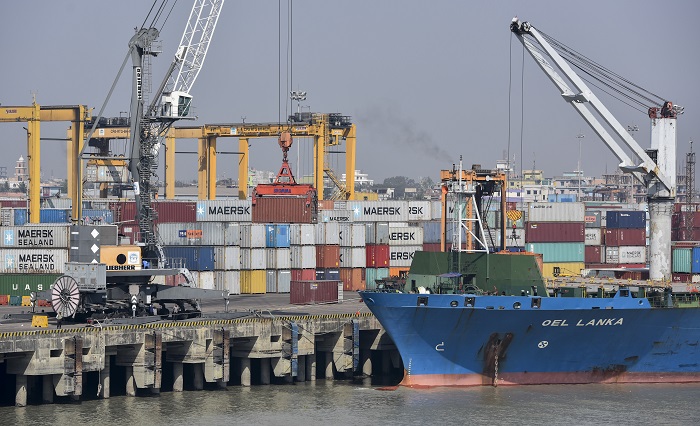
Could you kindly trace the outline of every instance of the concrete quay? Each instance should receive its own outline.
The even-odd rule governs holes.
[[[342,303],[325,305],[288,305],[288,295],[237,296],[229,304],[230,310],[240,310],[243,317],[232,319],[197,319],[182,321],[159,321],[136,325],[92,325],[66,324],[58,330],[52,320],[49,328],[33,328],[30,323],[0,323],[0,394],[5,396],[2,405],[22,405],[109,397],[115,395],[141,396],[167,391],[197,390],[235,385],[245,386],[360,377],[401,374],[403,366],[394,345],[374,316],[370,314],[355,294],[349,294]],[[213,307],[205,307],[205,316],[213,311]]]

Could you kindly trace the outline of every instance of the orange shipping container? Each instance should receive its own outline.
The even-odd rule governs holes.
[[[339,268],[340,251],[340,245],[316,245],[316,268]]]
[[[389,272],[390,276],[395,277],[405,278],[410,268],[400,267],[391,267],[390,269],[389,267]]]
[[[365,290],[365,283],[362,279],[363,268],[339,268],[340,279],[343,283],[343,289],[346,291],[350,291]]]

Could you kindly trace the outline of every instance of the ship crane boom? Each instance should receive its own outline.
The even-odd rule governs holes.
[[[631,174],[645,186],[649,205],[650,221],[650,279],[669,281],[671,274],[670,248],[671,236],[671,213],[676,194],[676,116],[680,109],[668,101],[664,101],[663,107],[649,107],[649,116],[652,121],[652,138],[651,149],[646,150],[639,146],[629,133],[584,82],[568,63],[548,41],[546,37],[528,22],[521,21],[516,17],[511,21],[510,29],[554,85],[558,88],[563,98],[575,109],[620,161],[620,170]],[[598,117],[606,123],[611,132],[601,123]],[[627,155],[628,150],[633,153],[634,157]]]

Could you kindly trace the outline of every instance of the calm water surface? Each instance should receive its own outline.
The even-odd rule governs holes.
[[[57,426],[96,425],[248,425],[372,425],[376,424],[407,425],[508,424],[627,425],[700,425],[700,384],[674,385],[551,385],[492,388],[488,387],[455,389],[448,388],[379,390],[368,383],[318,381],[314,383],[246,387],[230,387],[225,390],[188,391],[181,393],[168,392],[154,397],[119,397],[75,403],[31,406],[24,408],[0,407],[0,425],[46,425]]]

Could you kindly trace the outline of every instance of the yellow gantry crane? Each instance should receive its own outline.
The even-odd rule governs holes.
[[[276,138],[283,132],[288,132],[294,137],[314,137],[314,166],[313,183],[318,193],[319,199],[323,199],[324,181],[324,174],[328,174],[337,187],[336,192],[342,194],[342,199],[354,200],[354,173],[356,162],[356,126],[350,122],[349,117],[338,114],[309,114],[307,120],[288,123],[255,123],[217,124],[171,128],[166,135],[165,140],[166,151],[165,158],[165,199],[175,199],[175,150],[177,139],[198,139],[198,199],[216,199],[217,151],[217,139],[221,137],[235,137],[239,139],[238,164],[239,198],[244,199],[248,197],[249,143],[250,139],[259,138]],[[346,165],[346,181],[343,186],[327,165],[327,148],[345,143]],[[104,141],[95,145],[105,146],[108,139],[129,138],[129,127],[98,127],[91,138]],[[110,164],[105,163],[98,155],[91,161],[93,165],[109,169],[119,167],[119,160],[110,160]]]
[[[84,124],[91,115],[91,110],[83,105],[63,106],[40,106],[34,101],[31,106],[0,106],[0,122],[6,123],[13,122],[26,122],[29,183],[28,191],[29,207],[28,223],[40,223],[40,205],[41,187],[40,176],[41,164],[40,127],[42,121],[65,121],[72,122],[67,139],[68,192],[72,200],[72,221],[79,220],[79,208],[82,202],[82,167],[79,157],[83,142]]]

